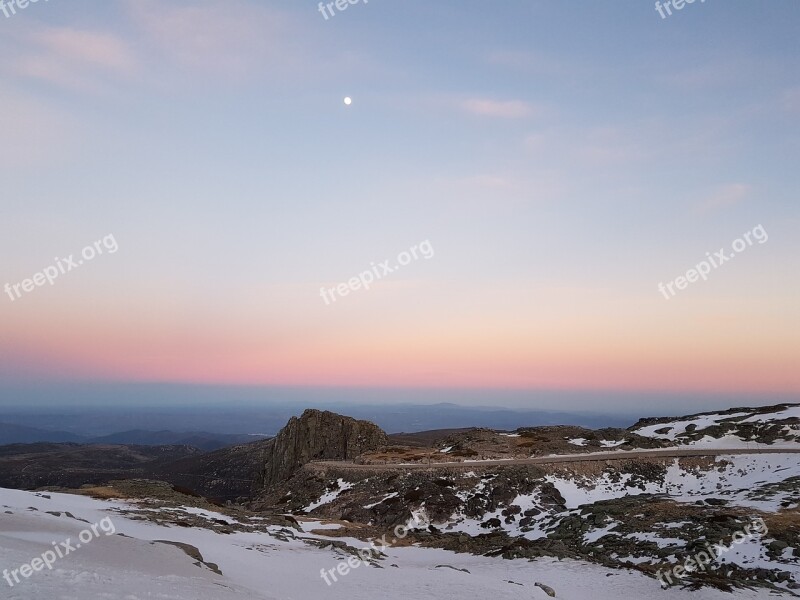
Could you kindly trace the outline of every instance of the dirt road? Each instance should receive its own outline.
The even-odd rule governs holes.
[[[725,449],[691,448],[682,449],[666,448],[666,449],[606,452],[537,457],[522,459],[494,460],[479,460],[452,462],[378,464],[361,464],[343,461],[315,461],[308,464],[313,467],[370,470],[407,470],[437,468],[462,468],[466,469],[491,466],[509,466],[549,464],[594,461],[621,460],[647,458],[672,458],[735,455],[748,454],[787,454],[800,453],[800,448],[753,448]]]

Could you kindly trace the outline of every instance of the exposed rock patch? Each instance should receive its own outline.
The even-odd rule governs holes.
[[[351,460],[366,452],[386,446],[388,439],[386,433],[376,425],[368,421],[358,420],[327,411],[308,409],[299,418],[293,417],[274,439],[270,440],[267,454],[259,482],[263,488],[268,488],[277,483],[288,478],[304,465],[313,460],[325,459],[342,460]]]

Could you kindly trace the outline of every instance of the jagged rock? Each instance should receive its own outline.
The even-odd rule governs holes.
[[[316,459],[346,460],[355,458],[364,452],[381,448],[389,442],[385,432],[373,423],[344,416],[332,412],[310,409],[303,412],[300,418],[292,417],[284,428],[269,443],[266,459],[260,479],[262,487],[267,488],[289,477],[305,464]]]

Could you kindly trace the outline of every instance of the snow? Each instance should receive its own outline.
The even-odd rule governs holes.
[[[179,512],[183,512],[194,515],[199,516],[208,520],[217,520],[222,521],[228,524],[238,524],[239,522],[223,514],[216,512],[203,510],[193,507],[180,507],[178,508],[170,508],[164,509]]]
[[[299,517],[300,530],[276,526],[257,532],[245,524],[256,519],[236,519],[218,512],[186,506],[158,509],[115,500],[98,500],[82,496],[0,489],[0,572],[18,570],[65,539],[77,540],[79,532],[110,516],[117,535],[99,535],[70,554],[12,587],[0,576],[3,597],[12,600],[298,600],[317,597],[335,600],[357,600],[423,598],[442,600],[490,596],[494,600],[548,599],[544,592],[532,584],[538,580],[554,588],[562,600],[606,600],[656,596],[664,600],[753,600],[764,597],[764,591],[738,590],[730,594],[706,587],[696,593],[676,587],[662,591],[657,581],[631,569],[613,569],[577,560],[507,560],[412,546],[384,547],[385,559],[372,566],[361,564],[343,576],[336,569],[353,555],[334,547],[318,548],[303,540],[338,540],[356,548],[368,548],[368,541],[335,535],[344,525],[315,518]],[[638,493],[663,494],[679,502],[693,503],[708,498],[724,499],[732,506],[775,512],[798,504],[800,496],[790,485],[782,492],[776,485],[792,477],[800,477],[800,461],[795,453],[729,454],[701,461],[673,459],[666,463],[663,479],[632,485],[630,474],[570,475],[559,471],[545,477],[564,497],[568,512],[556,512],[542,504],[541,489],[519,495],[492,512],[473,519],[457,513],[438,528],[475,535],[488,533],[481,523],[496,517],[506,532],[533,540],[544,538],[553,525],[582,505]],[[606,535],[653,543],[672,552],[665,562],[680,564],[692,557],[685,551],[687,540],[675,537],[686,522],[665,522],[648,532],[618,533],[619,521],[611,520],[583,534],[584,543],[603,543]],[[771,559],[766,552],[771,539],[752,536],[732,545],[713,562],[724,572],[728,564],[800,572],[800,562],[791,547]],[[770,414],[710,415],[642,428],[638,434],[673,439],[693,423],[700,429],[726,419],[757,422],[800,417],[800,406]],[[223,534],[209,528],[166,526],[127,513],[132,510],[151,512],[159,510],[190,514],[211,522],[218,521],[246,530]],[[699,447],[728,449],[763,446],[731,434],[719,439],[706,436],[692,444]],[[308,512],[332,502],[354,485],[340,478],[335,485],[304,509]],[[493,483],[472,471],[459,475],[470,480],[470,489],[456,492],[462,500],[491,489]],[[509,505],[541,510],[525,528],[519,525],[522,513],[507,522],[502,512]],[[191,558],[181,549],[165,541],[196,546],[206,562],[218,565],[222,575]],[[423,526],[429,515],[423,502],[406,525],[410,528]],[[654,560],[648,556],[623,556],[616,560],[639,565]],[[766,447],[798,448],[798,442],[783,441]],[[319,574],[322,569],[338,579],[329,586]],[[605,449],[623,445],[624,441],[600,440]],[[364,508],[371,508],[399,494],[392,492]],[[785,425],[786,435],[797,435],[798,425]],[[588,440],[575,437],[568,443],[584,447]],[[669,434],[654,434],[655,429],[671,426]]]
[[[686,442],[687,446],[715,449],[759,449],[778,448],[795,449],[800,448],[800,443],[793,441],[776,441],[771,444],[749,441],[733,434],[729,434],[718,438],[706,435],[699,440]]]
[[[722,455],[715,457],[714,467],[708,469],[686,470],[681,466],[680,459],[675,458],[667,468],[663,483],[656,481],[648,482],[641,487],[628,487],[632,475],[626,474],[616,477],[605,473],[598,477],[573,477],[567,478],[555,475],[549,475],[545,478],[556,487],[564,498],[568,508],[629,495],[648,494],[666,494],[676,501],[690,502],[709,497],[722,498],[734,505],[775,512],[781,508],[781,502],[790,496],[790,492],[761,493],[771,483],[778,483],[790,477],[800,476],[800,464],[796,454],[748,454]]]
[[[414,547],[388,547],[380,569],[361,565],[328,586],[320,576],[320,569],[333,570],[348,556],[329,548],[320,550],[290,536],[280,539],[261,532],[236,532],[225,535],[201,528],[166,527],[120,514],[129,507],[126,503],[53,493],[49,499],[28,492],[0,489],[0,562],[4,568],[18,568],[51,547],[50,542],[76,536],[88,524],[67,517],[48,515],[45,510],[67,511],[93,524],[110,515],[119,534],[100,538],[55,563],[53,571],[43,570],[3,593],[10,600],[212,600],[304,600],[315,597],[345,600],[428,598],[435,600],[488,597],[498,600],[547,599],[545,593],[532,585],[538,580],[554,588],[562,600],[616,600],[622,597],[649,597],[656,594],[664,600],[754,600],[763,596],[761,591],[737,591],[734,595],[707,588],[698,593],[675,589],[661,591],[656,580],[627,569],[611,569],[581,561],[544,558],[533,561],[492,558]],[[180,549],[153,540],[180,542],[197,547],[206,561],[218,564],[222,575],[199,566]],[[336,537],[360,549],[368,545],[364,541]],[[309,528],[320,529],[318,522],[306,521]],[[326,539],[322,536],[299,533],[295,535]],[[35,539],[25,538],[20,531],[31,533]],[[450,565],[466,572],[436,566]]]
[[[759,499],[758,489],[768,483],[777,483],[794,476],[800,476],[800,464],[795,454],[756,454],[754,455],[733,455],[716,457],[717,468],[709,470],[688,471],[681,468],[678,459],[674,460],[667,472],[664,491],[678,500],[691,502],[700,497],[721,497],[737,505],[773,512],[779,511],[786,492],[776,494],[770,498]]]
[[[296,518],[303,532],[309,532],[317,530],[334,530],[341,529],[344,525],[337,523],[329,523],[313,519],[309,519],[300,517],[302,518]]]
[[[626,562],[634,564],[641,564],[650,562],[650,558],[646,556],[637,557],[631,556],[626,556],[622,557],[617,557],[617,560],[621,562]]]
[[[363,508],[368,509],[372,508],[380,504],[386,500],[399,496],[398,492],[392,492],[386,495],[378,501],[364,506]]]
[[[653,543],[662,548],[670,548],[674,547],[683,548],[686,544],[685,540],[678,538],[668,538],[660,536],[658,534],[650,532],[645,533],[640,532],[626,534],[624,537],[640,541]]]
[[[794,406],[775,413],[758,414],[742,420],[742,422],[766,422],[780,420],[784,420],[790,418],[800,418],[800,406]]]
[[[733,543],[725,547],[729,549],[715,559],[720,563],[733,563],[743,567],[754,568],[766,568],[770,569],[781,568],[786,568],[786,565],[782,565],[768,558],[766,552],[766,548],[757,536],[744,539],[740,544]]]
[[[584,543],[589,544],[596,542],[606,535],[607,535],[620,524],[618,521],[613,521],[602,528],[597,528],[591,531],[584,534]]]
[[[635,488],[626,488],[625,483],[630,479],[630,475],[626,475],[620,478],[613,478],[604,473],[601,477],[590,479],[567,478],[551,475],[546,476],[546,480],[554,485],[565,500],[566,506],[571,509],[583,505],[627,495],[626,491],[636,491],[644,493]]]
[[[502,523],[506,517],[501,512],[505,509],[501,507],[494,511],[485,514],[479,518],[469,518],[459,512],[451,516],[449,522],[445,525],[436,522],[436,527],[442,527],[448,531],[467,533],[474,536],[487,533],[488,529],[481,527],[481,523],[497,517]],[[530,531],[523,531],[517,520],[510,524],[503,524],[503,529],[513,535],[521,535],[530,539],[539,539],[545,537],[546,533],[540,524],[542,520],[549,518],[549,514],[543,511],[538,516]],[[510,503],[519,506],[522,512],[532,508],[540,508],[539,500],[540,494],[538,490],[530,494],[517,495]],[[487,487],[487,481],[482,480],[470,491],[460,491],[456,493],[465,503],[471,495],[483,493]]]
[[[707,436],[698,441],[691,441],[680,437],[686,430],[689,425],[695,425],[697,431],[725,422],[735,425],[739,423],[766,423],[793,418],[800,418],[800,406],[793,406],[776,412],[759,414],[753,414],[754,411],[728,414],[712,414],[686,419],[649,425],[633,431],[641,436],[680,442],[692,446],[726,448],[741,447],[742,443],[748,442],[749,447],[755,448],[759,447],[770,448],[780,447],[793,448],[800,448],[800,440],[786,440],[777,442],[773,444],[764,444],[751,442],[733,434],[728,434],[719,439]],[[782,429],[785,436],[796,436],[800,431],[800,426],[788,424]],[[666,433],[655,433],[662,428],[672,428]]]
[[[625,441],[624,439],[619,441],[609,440],[600,440],[600,445],[603,447],[608,448],[617,447],[622,445],[626,443],[626,439]]]
[[[686,428],[693,423],[698,430],[719,424],[723,420],[747,416],[752,413],[746,413],[720,414],[713,414],[701,416],[686,420],[669,422],[646,426],[633,431],[633,433],[646,437],[650,437],[675,441],[675,436],[686,432]],[[670,426],[672,428],[667,434],[658,434],[654,431]]]
[[[310,512],[337,499],[341,493],[352,488],[353,484],[340,478],[337,481],[338,487],[331,491],[325,493],[315,502],[310,504],[302,510]]]

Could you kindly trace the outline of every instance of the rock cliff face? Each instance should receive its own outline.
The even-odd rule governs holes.
[[[358,420],[327,411],[308,409],[298,418],[293,416],[287,424],[270,443],[260,481],[263,488],[268,488],[274,484],[288,478],[301,467],[312,460],[319,459],[336,459],[341,460],[352,459],[367,451],[374,450],[386,445],[388,441],[386,433],[376,425],[368,421]]]

